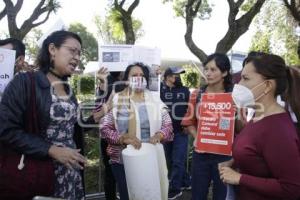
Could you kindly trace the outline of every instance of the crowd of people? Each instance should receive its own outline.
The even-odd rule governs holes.
[[[300,68],[287,66],[282,58],[276,55],[260,52],[251,52],[245,60],[238,84],[233,82],[231,71],[231,64],[226,54],[216,53],[209,55],[203,65],[206,82],[192,92],[183,85],[180,77],[185,71],[179,67],[168,67],[163,74],[163,80],[160,86],[160,100],[149,90],[150,74],[149,67],[139,62],[128,65],[125,72],[109,72],[105,67],[99,70],[97,76],[99,82],[95,107],[88,120],[83,120],[76,98],[68,82],[79,63],[82,50],[82,40],[76,33],[62,30],[51,33],[44,41],[40,49],[35,64],[39,70],[32,70],[24,60],[25,54],[25,45],[20,41],[12,38],[0,41],[0,47],[16,50],[15,75],[6,88],[1,98],[0,113],[0,199],[30,199],[38,195],[74,200],[85,198],[83,171],[87,161],[84,155],[83,133],[88,130],[80,122],[99,125],[99,136],[101,140],[101,156],[105,167],[104,187],[106,200],[116,200],[118,191],[121,200],[130,199],[122,155],[122,151],[128,144],[139,150],[143,143],[163,144],[169,173],[167,177],[169,181],[168,199],[178,199],[186,189],[191,189],[192,200],[207,200],[211,185],[213,200],[227,200],[230,188],[234,194],[232,199],[253,200],[300,199],[300,107],[299,98]],[[198,107],[201,103],[203,94],[215,94],[218,93],[231,93],[236,113],[234,137],[232,148],[232,156],[194,150],[192,154],[191,170],[187,169],[189,134],[195,141],[200,129]]]

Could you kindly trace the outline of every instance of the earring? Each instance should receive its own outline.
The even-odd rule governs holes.
[[[54,60],[55,56],[53,55],[50,59],[50,67],[53,68],[54,68]]]

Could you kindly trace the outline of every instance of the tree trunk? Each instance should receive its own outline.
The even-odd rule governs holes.
[[[202,49],[198,48],[194,41],[192,37],[193,29],[193,25],[194,19],[196,16],[199,8],[200,8],[202,1],[200,0],[197,1],[193,0],[188,0],[185,11],[186,15],[185,20],[186,18],[186,32],[184,38],[185,36],[185,42],[188,47],[193,54],[202,62],[203,62],[207,59],[207,55],[205,53]],[[197,6],[194,11],[193,9],[193,4],[194,4],[196,3],[199,5],[197,10]]]
[[[10,0],[4,0],[6,11],[7,18],[8,22],[8,26],[10,37],[17,38],[15,39],[23,40],[24,38],[30,30],[44,23],[48,20],[50,13],[53,12],[61,6],[54,0],[45,1],[47,0],[41,0],[35,8],[29,18],[26,19],[23,23],[19,29],[16,22],[16,20],[17,16],[22,7],[23,3],[23,0],[18,0],[14,6],[13,2]],[[42,21],[36,22],[36,21],[42,14],[46,14],[46,15]]]
[[[193,18],[190,18],[186,17],[186,27],[187,25],[185,36],[185,42],[187,46],[194,55],[202,62],[204,62],[207,58],[207,56],[203,50],[199,49],[193,40],[192,36],[193,28]]]
[[[132,13],[139,3],[139,0],[134,0],[132,4],[129,7],[127,11],[123,8],[123,6],[126,1],[127,0],[122,0],[119,4],[118,0],[114,0],[114,8],[120,12],[122,17],[121,18],[122,24],[124,31],[126,40],[126,44],[135,44],[135,35],[133,27],[132,14]]]
[[[228,20],[229,27],[227,32],[223,38],[218,42],[215,52],[224,53],[224,54],[228,52],[239,38],[239,37],[247,31],[252,21],[255,16],[260,10],[265,1],[266,0],[259,0],[250,8],[251,9],[238,19],[236,17],[242,4],[243,4],[244,0],[240,0],[236,1],[232,0],[227,0],[229,5],[230,9]],[[207,56],[204,51],[199,48],[194,42],[192,38],[193,28],[193,22],[195,17],[196,17],[202,2],[201,0],[188,0],[186,6],[185,12],[186,26],[185,40],[186,44],[192,53],[202,62],[206,61]]]
[[[228,20],[229,27],[227,32],[225,35],[218,43],[215,51],[221,53],[227,53],[232,47],[235,43],[240,37],[242,35],[248,30],[251,23],[254,18],[259,12],[265,1],[266,0],[257,0],[257,2],[251,7],[249,11],[244,14],[243,16],[238,19],[236,19],[237,14],[239,9],[243,2],[244,1],[239,1],[235,3],[234,1],[230,0],[228,0],[228,2],[230,9]]]
[[[126,44],[135,44],[135,34],[133,29],[133,25],[131,16],[128,16],[127,14],[122,17],[122,23],[125,35],[126,40]]]

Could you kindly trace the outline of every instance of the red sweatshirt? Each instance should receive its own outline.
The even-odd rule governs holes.
[[[233,145],[233,152],[234,164],[239,170],[242,175],[240,181],[239,190],[237,193],[237,199],[248,200],[268,200],[291,199],[295,199],[300,198],[300,145],[298,136],[294,125],[290,117],[286,112],[265,117],[261,120],[254,123],[251,120],[247,125],[238,136],[237,136]]]

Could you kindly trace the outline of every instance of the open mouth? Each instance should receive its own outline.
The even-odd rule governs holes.
[[[77,63],[69,63],[69,64],[74,72],[75,68],[76,70],[77,64]]]

